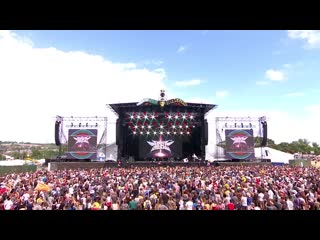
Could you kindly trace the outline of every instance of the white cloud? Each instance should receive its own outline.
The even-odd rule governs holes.
[[[308,48],[312,49],[313,48],[320,48],[320,31],[318,30],[289,30],[288,33],[288,37],[292,39],[299,39],[307,41],[305,47]]]
[[[178,50],[177,48],[177,53],[183,53],[189,48],[185,45],[180,45],[182,46],[179,46]]]
[[[115,115],[107,109],[106,104],[111,103],[138,101],[145,97],[157,98],[161,89],[165,88],[164,80],[166,76],[165,70],[161,68],[154,70],[146,68],[138,68],[135,63],[115,63],[100,56],[78,51],[68,52],[53,48],[38,48],[30,41],[9,31],[0,31],[0,67],[1,91],[0,95],[1,111],[0,140],[9,140],[39,142],[54,142],[54,123],[56,115],[66,116],[107,116],[109,120],[107,142],[115,141]]]
[[[194,80],[183,81],[179,81],[175,82],[175,85],[181,87],[193,86],[198,85],[202,83],[202,81],[198,79],[192,79]]]
[[[288,93],[283,96],[287,97],[293,97],[304,96],[304,93],[302,92],[291,92],[293,93]]]
[[[272,69],[270,69],[265,72],[265,76],[268,80],[275,81],[280,81],[284,80],[284,73],[281,71],[276,70]]]
[[[305,110],[310,113],[320,115],[320,105],[312,105],[305,107]]]
[[[258,81],[257,80],[256,85],[269,85],[269,82],[265,81]]]
[[[161,66],[164,62],[163,60],[159,59],[153,59],[151,60],[147,60],[142,62],[142,64],[147,65]]]
[[[221,91],[216,91],[215,96],[218,98],[222,98],[228,96],[229,96],[229,92],[225,90]]]

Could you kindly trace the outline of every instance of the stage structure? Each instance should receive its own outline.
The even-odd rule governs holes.
[[[181,161],[186,158],[193,159],[197,156],[197,159],[205,160],[205,147],[208,143],[208,124],[205,118],[206,114],[211,110],[217,107],[217,105],[192,103],[185,102],[181,99],[177,98],[168,100],[165,91],[161,90],[160,95],[158,100],[146,98],[139,102],[111,104],[106,105],[117,115],[116,128],[116,142],[118,149],[118,160],[130,162],[139,161]]]
[[[216,139],[215,160],[222,160],[255,161],[260,159],[256,159],[254,152],[255,145],[259,145],[261,152],[261,156],[263,156],[264,148],[267,144],[267,121],[266,117],[216,117]],[[257,136],[262,141],[258,143],[254,141]]]
[[[55,126],[55,141],[59,148],[59,153],[58,160],[69,161],[87,160],[90,161],[106,161],[106,148],[107,126],[107,117],[97,117],[99,116],[91,117],[67,117],[57,116]],[[67,148],[62,156],[62,147],[64,144]]]

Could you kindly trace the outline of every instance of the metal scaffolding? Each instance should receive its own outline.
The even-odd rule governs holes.
[[[216,130],[216,138],[215,155],[215,159],[221,160],[226,159],[225,147],[224,149],[223,145],[225,142],[225,132],[223,132],[227,129],[252,129],[254,137],[262,137],[263,133],[261,121],[262,121],[267,118],[263,117],[217,117],[215,118]],[[263,151],[263,149],[261,146],[261,151]]]

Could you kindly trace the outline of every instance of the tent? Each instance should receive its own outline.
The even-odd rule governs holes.
[[[267,147],[264,147],[260,148],[256,148],[254,149],[255,153],[255,157],[259,159],[259,158],[264,159],[271,159],[271,163],[280,163],[289,164],[289,160],[293,160],[294,159],[294,155],[292,154],[283,152],[272,148]]]

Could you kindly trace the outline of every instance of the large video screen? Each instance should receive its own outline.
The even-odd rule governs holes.
[[[96,160],[97,158],[97,129],[69,129],[68,136],[68,151],[67,155],[68,159],[87,159]]]
[[[254,143],[253,130],[251,129],[227,129],[226,131],[225,129],[226,143],[226,157],[230,159],[239,159],[241,160],[254,159],[255,155],[254,154]]]
[[[178,160],[182,160],[183,158],[190,157],[194,154],[200,155],[200,132],[202,127],[200,118],[198,117],[196,113],[178,113],[167,112],[163,113],[128,113],[126,125],[127,134],[127,154],[137,160],[146,160],[164,158]]]

